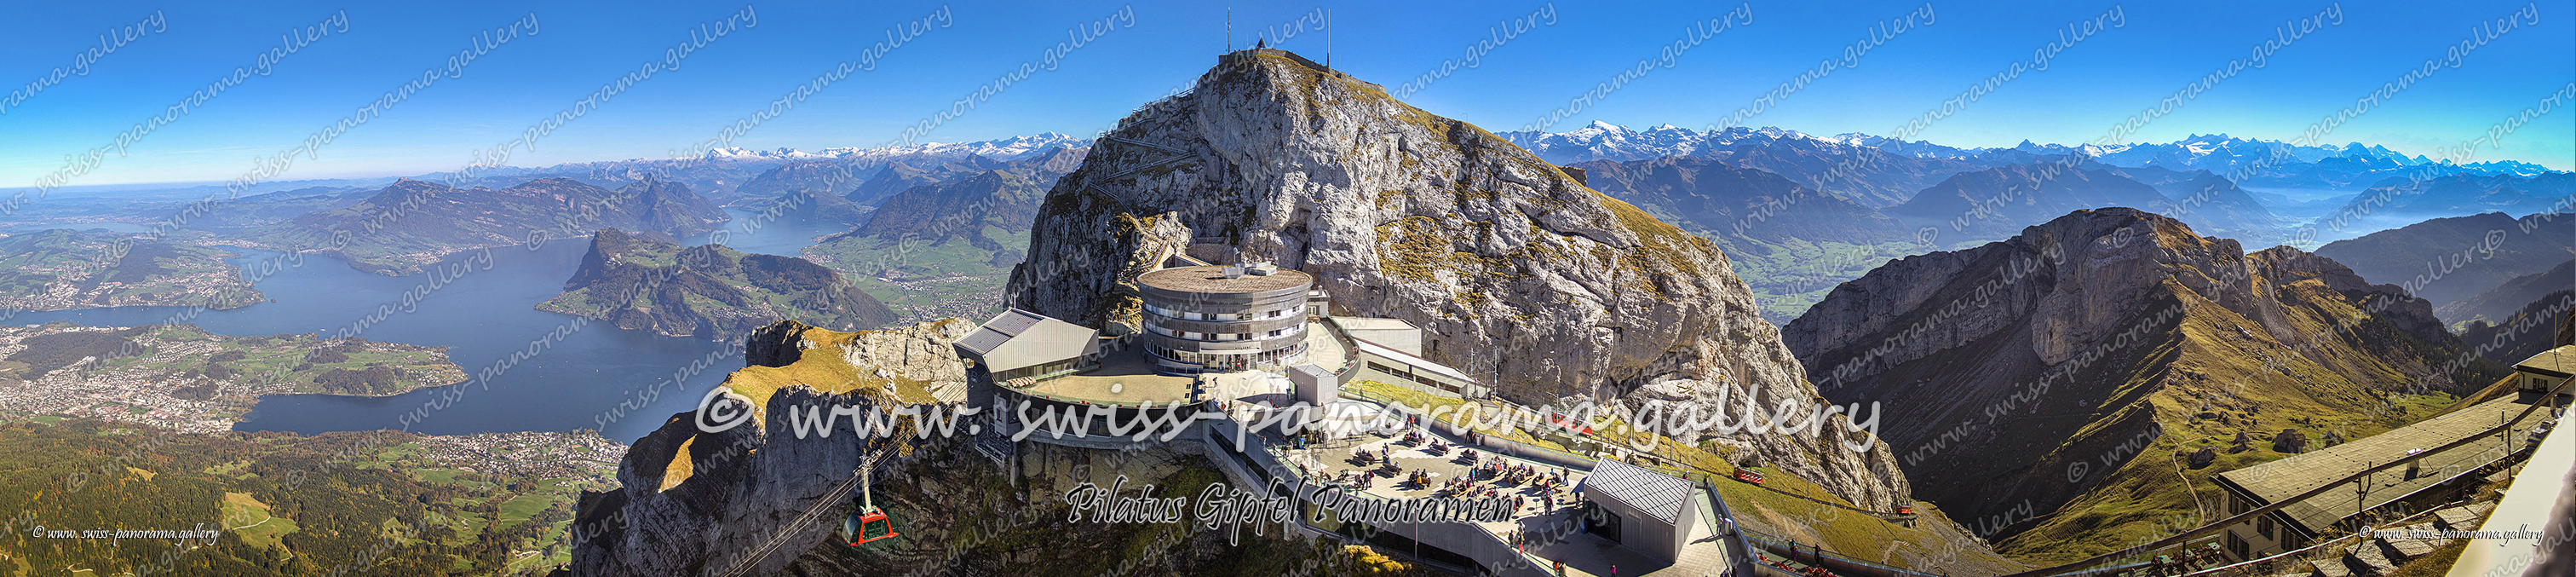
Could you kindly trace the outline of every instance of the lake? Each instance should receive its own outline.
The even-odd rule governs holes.
[[[192,323],[226,336],[307,333],[446,347],[451,358],[471,376],[493,371],[488,381],[433,387],[393,396],[266,395],[234,430],[309,433],[387,429],[436,434],[597,429],[608,438],[628,443],[654,430],[671,414],[693,409],[697,398],[742,364],[738,343],[719,343],[617,328],[602,321],[534,310],[534,305],[556,295],[588,250],[587,239],[560,239],[533,248],[515,246],[490,248],[488,261],[472,251],[448,258],[468,270],[450,282],[432,284],[430,276],[390,277],[360,272],[335,259],[308,255],[295,267],[275,252],[242,250],[233,262],[247,270],[283,266],[255,283],[271,301],[239,309],[190,313],[187,307],[132,307],[18,313],[7,322],[18,324],[66,321],[92,326],[129,326],[169,322]],[[749,252],[794,256],[816,236],[847,229],[837,224],[778,221],[745,233],[757,216],[732,210],[728,245]],[[704,369],[673,381],[674,372],[694,362]],[[412,306],[405,308],[406,291],[418,291]]]

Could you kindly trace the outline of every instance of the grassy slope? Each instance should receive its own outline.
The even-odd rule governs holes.
[[[2299,428],[2314,444],[2324,431],[2335,431],[2349,441],[2428,418],[2456,399],[2452,395],[2384,393],[2389,384],[2412,381],[2390,359],[2326,338],[2318,356],[2337,360],[2343,371],[2333,370],[2281,348],[2236,337],[2239,332],[2264,329],[2194,297],[2194,310],[2177,329],[2183,338],[2169,342],[2173,361],[2129,367],[2121,376],[2123,390],[2145,389],[2144,407],[2165,433],[2149,448],[2109,473],[2091,491],[2038,522],[1997,542],[1998,549],[2019,560],[2043,565],[2077,560],[2156,539],[2215,520],[2220,510],[2212,475],[2289,456],[2271,450],[2269,436],[2283,428]],[[2320,287],[2299,286],[2283,291],[2284,300],[2303,306],[2285,307],[2294,323],[2324,334],[2334,319],[2358,312]],[[2205,469],[2175,471],[2175,460],[2206,445],[2221,450],[2218,461]],[[2225,450],[2239,430],[2253,436],[2250,451],[2230,455]],[[2057,449],[2070,452],[2078,440],[2096,433],[2118,437],[2132,432],[2088,429]],[[2195,418],[2203,409],[2233,415],[2230,423]],[[2106,428],[2113,420],[2104,417],[2088,427]],[[2248,426],[2244,417],[2260,418],[2260,426]],[[2282,360],[2268,365],[2262,358]]]

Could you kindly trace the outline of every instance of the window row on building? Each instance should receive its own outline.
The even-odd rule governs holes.
[[[1266,340],[1289,336],[1295,331],[1288,329],[1274,329],[1261,333],[1206,333],[1190,331],[1174,331],[1158,325],[1146,324],[1147,330],[1156,334],[1176,338],[1203,341],[1220,342],[1255,340]]]

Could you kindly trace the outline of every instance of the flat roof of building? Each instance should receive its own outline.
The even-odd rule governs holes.
[[[1236,278],[1226,278],[1222,269],[1227,267],[1210,265],[1169,268],[1144,273],[1138,277],[1140,284],[1150,287],[1176,291],[1202,293],[1243,293],[1305,287],[1311,285],[1312,277],[1306,273],[1280,267],[1267,275],[1256,275],[1248,272]]]
[[[1335,316],[1328,319],[1346,330],[1419,330],[1414,325],[1400,319],[1385,318]]]
[[[1587,491],[1595,492],[1651,514],[1667,524],[1678,524],[1684,503],[1692,498],[1696,487],[1688,481],[1612,459],[1601,459],[1582,485]]]
[[[2567,378],[2576,373],[2576,346],[2560,346],[2541,353],[2515,365],[2515,370],[2523,372],[2533,373],[2562,378]]]
[[[2522,412],[2528,404],[2510,396],[2392,430],[2338,445],[2216,475],[2218,479],[2251,493],[2269,505],[2375,466],[2407,457],[2411,450],[2436,448],[2480,433],[2503,423],[2503,419]],[[2494,444],[2476,443],[2420,458],[2419,474],[2410,480],[2404,467],[2388,469],[2364,479],[2358,497],[2352,483],[2341,484],[2337,488],[2280,509],[2312,534],[2362,510],[2358,501],[2365,501],[2373,508],[2444,481],[2449,475],[2472,471],[2502,456],[2493,452]],[[2529,427],[2547,419],[2546,411],[2536,411],[2517,425],[2516,433],[2504,440],[2519,448]]]
[[[1421,371],[1428,372],[1469,383],[1476,382],[1473,378],[1454,368],[1379,344],[1364,340],[1353,340],[1359,352],[1370,354],[1396,361]]]
[[[1338,317],[1325,318],[1353,339],[1397,349],[1418,357],[1421,353],[1421,330],[1408,322],[1398,319],[1388,318]]]
[[[1162,375],[1155,372],[1153,361],[1142,352],[1142,346],[1105,352],[1096,368],[1035,383],[1019,390],[1053,397],[1057,400],[1108,405],[1130,405],[1195,400],[1196,378]]]
[[[1013,308],[999,314],[956,343],[961,348],[979,357],[989,372],[996,373],[1079,357],[1096,344],[1097,331],[1027,311]]]

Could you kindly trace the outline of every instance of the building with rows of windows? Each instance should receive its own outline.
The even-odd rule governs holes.
[[[1312,276],[1266,263],[1255,263],[1243,266],[1191,266],[1161,269],[1140,275],[1145,348],[1161,373],[1172,374],[1237,371],[1291,365],[1305,360],[1307,309]]]

